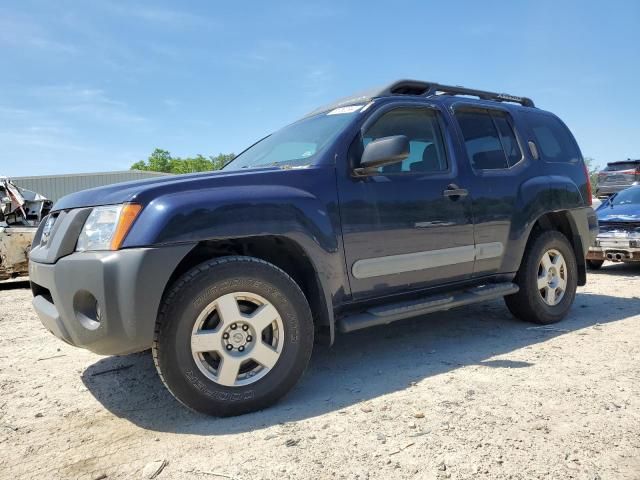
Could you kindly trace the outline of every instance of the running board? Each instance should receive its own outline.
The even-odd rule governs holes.
[[[390,304],[371,308],[363,312],[357,313],[343,318],[338,321],[338,328],[340,332],[346,333],[378,325],[388,324],[395,321],[440,311],[444,311],[457,307],[481,302],[517,293],[519,288],[516,284],[510,282],[490,284],[444,294],[430,296],[415,300]]]

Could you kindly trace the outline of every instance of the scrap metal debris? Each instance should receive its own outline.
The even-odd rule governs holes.
[[[0,226],[26,226],[37,227],[43,217],[47,215],[52,206],[52,202],[42,195],[16,186],[9,178],[0,176]]]
[[[28,275],[28,255],[37,227],[42,219],[48,214],[53,203],[41,194],[18,187],[6,177],[0,177],[0,281],[21,276]]]

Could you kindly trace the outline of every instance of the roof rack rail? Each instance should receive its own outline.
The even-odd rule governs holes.
[[[418,95],[422,96],[447,95],[463,95],[474,96],[484,100],[489,100],[503,102],[508,102],[517,103],[523,106],[530,107],[535,107],[534,103],[530,98],[501,93],[473,89],[457,86],[442,85],[434,82],[426,82],[411,80],[400,80],[379,91],[377,96],[392,95]]]

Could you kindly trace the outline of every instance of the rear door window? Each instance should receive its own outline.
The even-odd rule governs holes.
[[[566,163],[578,161],[581,157],[578,147],[573,137],[565,125],[555,117],[551,115],[535,112],[526,112],[525,114],[534,136],[534,140],[537,146],[543,160],[550,162],[564,162]]]
[[[513,129],[505,113],[480,109],[472,110],[460,110],[455,113],[463,135],[468,156],[473,168],[479,170],[487,170],[506,169],[522,160],[522,153]]]
[[[492,116],[498,129],[503,148],[507,156],[509,166],[512,166],[519,162],[523,157],[522,153],[514,132],[505,115],[492,112]]]

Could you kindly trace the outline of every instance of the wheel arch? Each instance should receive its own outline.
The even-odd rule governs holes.
[[[571,245],[574,252],[578,269],[578,285],[582,286],[586,284],[586,265],[584,253],[584,246],[580,235],[580,231],[570,210],[561,210],[557,211],[546,212],[538,216],[529,229],[528,238],[525,247],[525,252],[538,233],[545,231],[553,230],[558,231],[566,237]],[[521,257],[521,263],[524,256],[524,251]]]
[[[327,345],[332,345],[334,338],[334,324],[333,305],[329,291],[311,257],[301,244],[288,237],[273,235],[263,235],[231,239],[217,240],[205,240],[198,242],[174,269],[164,289],[163,296],[168,292],[174,282],[189,270],[199,264],[211,259],[234,255],[254,257],[270,263],[286,272],[298,285],[304,293],[311,308],[316,335],[320,342]]]

